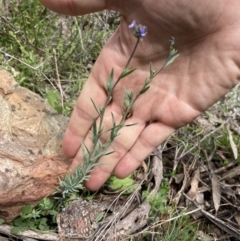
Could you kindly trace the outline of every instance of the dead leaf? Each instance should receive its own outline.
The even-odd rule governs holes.
[[[200,176],[200,172],[199,168],[198,168],[195,173],[194,176],[191,181],[191,187],[188,193],[187,192],[188,197],[189,197],[193,200],[195,200],[195,198],[198,192],[198,187]]]
[[[162,181],[163,177],[163,172],[162,155],[162,151],[161,146],[158,146],[155,151],[155,154],[152,161],[152,170],[151,170],[155,180],[155,186],[154,188],[149,195],[155,196],[158,191]]]
[[[188,188],[190,180],[189,171],[187,168],[187,167],[183,162],[184,173],[184,177],[181,189],[178,192],[173,199],[173,202],[177,204],[179,203],[180,199],[182,196],[186,188]]]
[[[213,199],[214,207],[216,211],[217,212],[220,206],[221,198],[221,194],[220,183],[218,179],[217,174],[216,176],[213,172],[212,174],[211,182],[212,184],[212,195]]]
[[[229,125],[227,125],[227,129],[229,137],[229,141],[232,149],[235,160],[238,158],[238,150],[236,145],[233,139],[232,133],[229,127]]]

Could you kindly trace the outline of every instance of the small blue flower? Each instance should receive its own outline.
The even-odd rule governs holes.
[[[138,28],[139,37],[142,38],[145,36],[146,36],[147,32],[147,27],[145,26],[139,25]]]
[[[130,30],[131,29],[132,29],[136,27],[136,20],[133,20],[131,24],[128,26]]]
[[[135,37],[141,39],[146,36],[147,32],[147,27],[136,23],[136,20],[133,20],[131,24],[127,27],[129,27],[129,29],[133,29],[133,33]]]

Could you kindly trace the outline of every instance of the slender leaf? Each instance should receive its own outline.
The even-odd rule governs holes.
[[[150,87],[151,86],[146,86],[145,88],[141,89],[141,91],[139,93],[140,95],[146,92]]]
[[[116,151],[111,151],[109,152],[104,154],[104,156],[109,155],[115,152]]]
[[[118,128],[119,131],[124,125],[120,123],[121,124],[116,125],[106,131],[110,131],[114,129]]]
[[[93,125],[93,133],[92,131],[93,139],[92,137],[94,143],[97,137],[98,137],[97,130],[96,118],[94,118]]]
[[[100,115],[101,111],[101,108],[100,111],[98,109],[95,104],[95,103],[92,98],[90,98],[93,105],[97,113]]]
[[[125,125],[125,127],[129,127],[139,124],[137,123],[132,123],[134,124],[129,124]]]
[[[86,145],[82,142],[83,143],[82,147],[82,151],[83,159],[84,163],[88,163],[89,159],[90,153]],[[87,154],[86,152],[87,150]]]
[[[103,211],[99,213],[95,219],[96,222],[98,223],[102,220],[105,213],[105,211],[104,213]]]
[[[123,78],[129,75],[134,72],[137,68],[130,69],[126,69],[126,67],[121,74],[120,78]]]
[[[113,87],[113,83],[114,69],[112,69],[107,83],[107,92],[110,93],[111,92]]]
[[[180,54],[173,54],[175,55],[170,56],[166,63],[164,67],[168,66],[169,65],[174,62],[174,60],[178,57],[179,57]]]
[[[83,145],[86,151],[87,151],[88,155],[90,155],[90,151],[89,150],[85,144],[84,140],[83,142],[82,140],[82,147]]]
[[[106,150],[103,151],[97,155],[93,158],[92,158],[91,162],[96,163],[102,156],[107,155],[108,155],[114,152],[114,151],[106,153],[108,151]]]
[[[112,119],[113,127],[117,126],[116,125],[115,119],[113,113],[111,112]]]
[[[114,136],[114,128],[111,129],[110,137],[110,141],[113,141],[115,137]]]

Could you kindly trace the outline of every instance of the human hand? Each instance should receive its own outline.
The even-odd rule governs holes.
[[[92,190],[98,189],[108,178],[112,172],[118,177],[123,178],[133,172],[152,151],[177,129],[190,122],[229,91],[239,80],[240,50],[240,15],[239,11],[240,5],[239,0],[203,1],[174,0],[168,2],[161,0],[157,1],[149,0],[142,1],[138,0],[121,1],[113,0],[71,0],[40,0],[44,5],[57,12],[74,15],[84,14],[105,9],[110,9],[120,12],[122,16],[121,24],[102,50],[83,89],[73,112],[63,140],[63,150],[66,155],[74,158],[70,168],[74,168],[82,161],[81,141],[85,142],[87,146],[91,145],[91,140],[89,132],[92,126],[93,120],[97,115],[90,99],[91,97],[97,106],[102,106],[106,99],[106,83],[112,68],[114,68],[116,78],[120,74],[128,59],[136,40],[128,29],[128,25],[135,19],[139,23],[148,27],[148,34],[140,44],[129,66],[139,68],[133,74],[121,80],[114,92],[111,104],[107,107],[104,122],[106,129],[112,125],[111,112],[114,114],[116,121],[121,119],[121,104],[123,100],[123,86],[130,90],[140,90],[149,72],[149,61],[156,68],[160,68],[166,60],[168,54],[170,37],[174,36],[176,42],[175,47],[180,54],[179,58],[155,77],[149,90],[136,101],[133,107],[131,117],[127,119],[126,124],[138,123],[134,126],[121,129],[121,133],[114,141],[109,151],[116,151],[112,154],[102,157],[99,162],[104,164],[96,166],[85,186]]]

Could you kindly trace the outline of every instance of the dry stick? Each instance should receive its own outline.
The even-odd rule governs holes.
[[[57,80],[57,84],[60,91],[61,99],[61,103],[62,109],[64,108],[63,99],[63,92],[60,79],[59,74],[56,55],[56,51],[57,50],[53,49],[54,58],[56,71]]]
[[[31,230],[21,231],[16,235],[11,234],[12,225],[3,224],[1,225],[0,226],[0,233],[2,233],[11,237],[19,238],[23,239],[24,238],[30,238],[38,240],[59,241],[59,237],[58,234],[51,232],[44,232]]]
[[[37,66],[35,67],[32,66],[21,60],[17,58],[12,55],[8,54],[7,52],[3,51],[0,49],[0,52],[7,56],[12,58],[16,60],[30,68],[34,70],[36,70],[40,68],[42,65],[43,67],[44,62],[43,62]]]
[[[34,67],[19,59],[0,49],[0,52],[4,54],[5,56],[10,57],[13,59],[17,60],[18,61],[22,64],[23,64],[28,67],[34,70],[37,70],[41,68],[42,67],[43,67],[45,61],[46,63],[46,60],[42,62],[42,63],[35,67]],[[56,88],[49,78],[46,75],[41,72],[41,74],[45,77],[43,78],[47,79],[53,88],[56,89]]]
[[[107,31],[110,31],[109,27],[107,26],[109,26],[107,22],[108,18],[108,13],[110,13],[106,10],[102,12],[103,14],[104,16],[105,14],[105,19],[104,21],[100,15],[99,17],[99,13],[95,13],[99,20],[103,23],[104,27],[104,34],[102,38],[104,40],[106,36]]]
[[[13,59],[14,59],[18,61],[28,67],[34,70],[37,70],[44,65],[44,63],[46,60],[40,64],[38,66],[34,67],[19,59],[15,57],[4,51],[3,52],[0,48],[0,52],[2,52],[5,56],[10,57]],[[56,89],[56,88],[49,78],[44,74],[41,72],[41,73],[49,82],[52,86],[52,87]]]
[[[78,18],[74,17],[75,23],[77,25],[77,29],[79,34],[80,41],[82,50],[85,50],[83,43],[82,33],[81,29],[78,24],[77,19]]]
[[[225,166],[219,168],[213,171],[214,174],[218,174],[222,172],[226,172],[227,170],[228,169],[238,164],[237,163],[235,160],[234,162],[232,162]],[[208,177],[206,176],[210,174],[206,173],[208,172],[204,173],[200,176],[203,178]],[[221,181],[223,178],[220,178]]]

